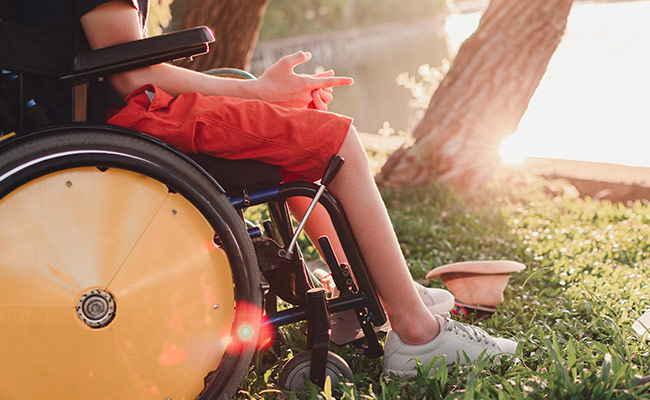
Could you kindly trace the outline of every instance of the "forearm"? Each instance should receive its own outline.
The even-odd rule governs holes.
[[[259,79],[245,80],[215,77],[167,64],[162,64],[114,75],[109,79],[117,92],[124,96],[143,85],[152,84],[174,96],[189,92],[197,92],[207,95],[217,95],[231,97],[258,99],[285,107],[306,108],[312,106],[324,111],[331,100],[331,87],[349,85],[353,82],[351,78],[333,77],[333,71],[314,75],[296,74],[293,70],[296,65],[306,62],[312,57],[309,53],[298,52],[281,59],[266,70]],[[137,11],[127,2],[111,1],[98,6],[80,18],[88,42],[92,49],[98,49],[143,38]]]
[[[197,92],[207,95],[219,95],[232,97],[257,98],[271,101],[265,95],[268,91],[256,80],[247,81],[234,79],[218,78],[168,64],[162,64],[110,76],[110,82],[119,94],[125,96],[134,90],[146,84],[152,84],[175,96],[187,92]],[[100,5],[81,17],[81,22],[88,41],[92,49],[98,49],[143,38],[138,12],[129,2],[114,1]]]
[[[246,80],[216,77],[168,64],[160,64],[111,76],[109,81],[120,95],[125,96],[134,90],[147,84],[153,84],[171,95],[176,96],[186,92],[198,92],[203,94],[256,99],[263,99],[256,80]]]

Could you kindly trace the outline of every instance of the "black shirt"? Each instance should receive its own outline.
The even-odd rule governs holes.
[[[8,0],[12,22],[34,28],[48,29],[73,34],[75,39],[68,45],[73,47],[73,54],[79,54],[90,50],[81,26],[80,19],[83,15],[100,5],[113,0]],[[71,118],[71,88],[57,79],[49,77],[31,75],[27,78],[36,89],[39,103],[44,107],[52,123],[60,123],[69,122]],[[98,123],[104,122],[106,118],[106,111],[110,105],[123,103],[121,97],[115,92],[107,81],[91,83],[89,90],[88,113],[88,121]],[[143,23],[146,18],[148,7],[148,0],[126,0],[140,11]]]

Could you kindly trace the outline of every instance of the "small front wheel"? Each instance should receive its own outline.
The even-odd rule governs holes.
[[[305,386],[305,380],[308,380],[311,367],[312,355],[310,350],[299,353],[290,359],[283,367],[279,377],[279,382],[280,386],[290,391],[299,390],[303,390]],[[340,381],[340,376],[342,376],[347,380],[353,380],[353,372],[345,360],[338,355],[332,352],[328,352],[326,370],[326,376],[330,377],[333,386]]]

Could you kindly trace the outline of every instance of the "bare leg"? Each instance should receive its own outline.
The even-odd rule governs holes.
[[[315,207],[306,224],[304,229],[310,239],[321,255],[323,254],[317,241],[321,236],[327,236],[339,262],[347,262],[342,246],[336,234],[336,231],[325,208],[319,203]],[[312,199],[305,197],[292,197],[287,201],[291,211],[291,214],[301,221]]]
[[[386,308],[392,327],[406,344],[422,344],[431,341],[439,332],[439,325],[424,305],[414,288],[412,280],[384,204],[369,168],[366,154],[360,142],[355,129],[351,127],[339,153],[345,159],[345,163],[337,176],[328,187],[342,204],[368,266],[369,272]],[[310,217],[306,229],[310,237],[326,234],[332,238],[333,227],[326,216],[325,210],[321,209],[318,215]],[[340,255],[340,244],[333,244],[337,255]],[[300,207],[301,199],[292,205]]]

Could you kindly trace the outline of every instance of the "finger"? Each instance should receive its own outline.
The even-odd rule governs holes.
[[[340,86],[346,86],[351,85],[355,82],[352,78],[348,77],[313,77],[312,80],[312,87],[317,88],[335,87]]]
[[[324,111],[328,110],[327,109],[327,104],[321,99],[320,90],[317,89],[312,91],[312,101],[316,109]]]
[[[325,71],[314,75],[314,77],[330,77],[334,76],[334,71],[330,69],[329,71]],[[332,94],[333,90],[331,87],[323,87],[325,88],[319,88]]]
[[[312,101],[316,109],[324,111],[328,110],[327,109],[327,105],[322,99],[320,94],[320,90],[316,89],[316,90],[312,91]]]
[[[334,71],[330,69],[330,70],[314,74],[313,76],[316,77],[333,77],[334,75]]]
[[[311,59],[311,53],[307,52],[298,51],[298,52],[282,57],[278,62],[283,64],[290,69],[292,69],[299,64],[307,62]]]
[[[328,92],[324,89],[320,89],[319,92],[319,96],[323,102],[323,103],[327,105],[328,104],[333,100],[333,94],[332,96],[331,92]]]

